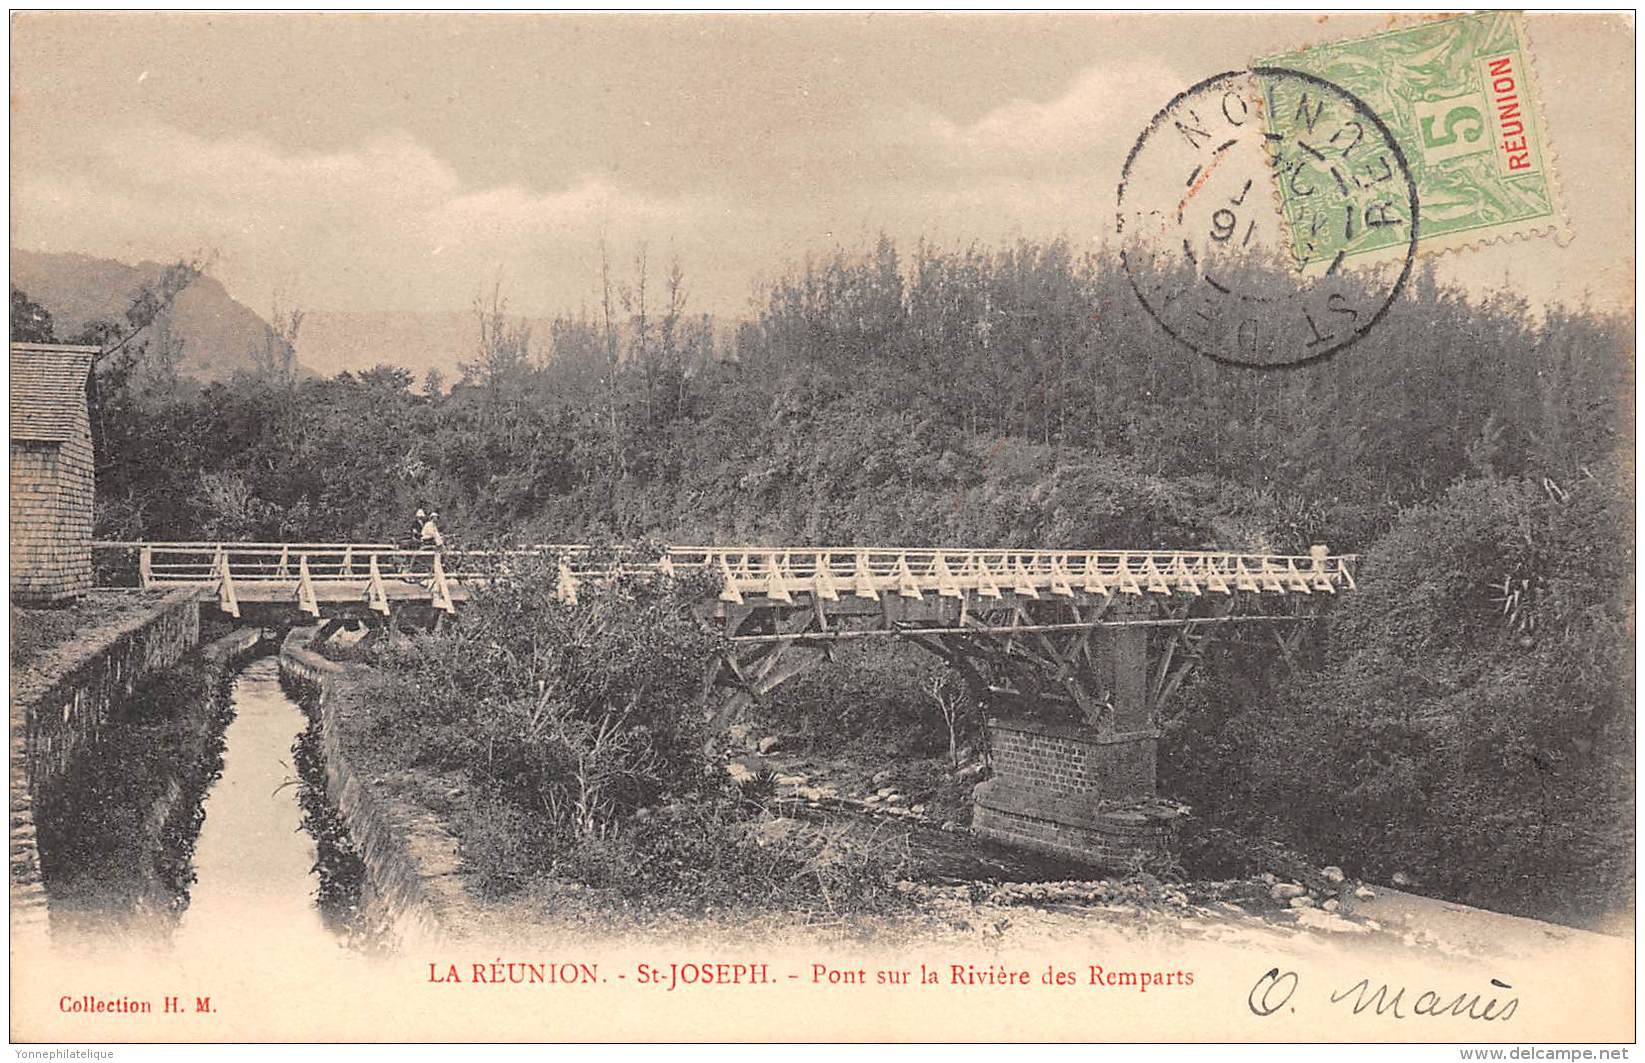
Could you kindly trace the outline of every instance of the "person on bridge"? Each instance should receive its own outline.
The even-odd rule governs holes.
[[[428,514],[426,519],[421,528],[419,535],[421,547],[426,550],[441,549],[444,544],[444,539],[437,523],[439,515],[436,511]]]
[[[416,574],[419,570],[419,559],[409,552],[417,551],[420,547],[422,529],[427,520],[427,512],[419,507],[406,533],[399,537],[396,544],[399,550],[407,552],[400,555],[400,569],[402,574]]]

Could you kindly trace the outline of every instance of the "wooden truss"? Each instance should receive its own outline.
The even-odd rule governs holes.
[[[1011,589],[992,599],[973,593],[952,599],[902,600],[890,596],[843,607],[818,595],[796,595],[784,602],[726,604],[713,611],[727,637],[726,650],[709,679],[727,692],[714,723],[723,728],[782,684],[822,662],[835,642],[878,637],[900,638],[931,652],[955,668],[978,698],[999,714],[1048,714],[1104,731],[1150,729],[1217,642],[1234,630],[1272,629],[1285,662],[1294,668],[1306,624],[1319,611],[1297,596],[1233,592],[1226,593],[1132,597],[1078,593],[1029,597]]]

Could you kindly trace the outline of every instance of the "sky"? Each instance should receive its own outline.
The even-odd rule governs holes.
[[[943,247],[1059,237],[1094,248],[1111,236],[1120,166],[1143,126],[1173,95],[1201,79],[1301,45],[1362,35],[1386,25],[1384,17],[1015,14],[557,15],[135,13],[16,13],[11,18],[11,247],[161,261],[210,252],[213,272],[246,305],[266,311],[274,297],[317,311],[460,311],[495,283],[518,313],[547,315],[597,299],[602,238],[621,272],[644,244],[656,277],[677,256],[694,310],[746,315],[755,283],[834,249],[862,250],[883,230],[907,247],[922,237]],[[1441,275],[1480,292],[1506,287],[1538,303],[1560,300],[1632,309],[1634,229],[1633,22],[1616,15],[1531,17],[1529,31],[1571,229],[1570,241],[1501,244],[1440,256]]]

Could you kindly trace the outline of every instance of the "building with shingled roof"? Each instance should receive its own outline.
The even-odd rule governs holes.
[[[15,342],[10,345],[10,588],[13,602],[24,606],[71,602],[90,590],[93,579],[91,549],[95,487],[95,469],[87,395],[90,376],[99,347]]]

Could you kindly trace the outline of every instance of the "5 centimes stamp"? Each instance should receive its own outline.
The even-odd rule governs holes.
[[[1423,209],[1421,251],[1432,251],[1510,236],[1560,233],[1564,227],[1549,145],[1521,17],[1509,12],[1488,12],[1423,22],[1371,36],[1312,47],[1260,60],[1263,65],[1308,73],[1337,85],[1369,105],[1395,135],[1415,178]],[[1399,250],[1402,235],[1388,229],[1345,247],[1336,238],[1336,226],[1315,227],[1316,205],[1297,195],[1282,180],[1279,188],[1291,228],[1294,254],[1306,264],[1330,260],[1341,250],[1352,256]]]
[[[1412,267],[1420,224],[1418,187],[1395,134],[1365,102],[1323,77],[1278,68],[1258,67],[1210,77],[1174,97],[1145,128],[1125,162],[1118,194],[1121,263],[1137,296],[1158,325],[1185,346],[1219,361],[1246,366],[1277,367],[1311,363],[1345,349],[1374,327],[1398,295]],[[1365,247],[1398,249],[1396,261],[1359,269],[1344,268],[1349,255]]]

